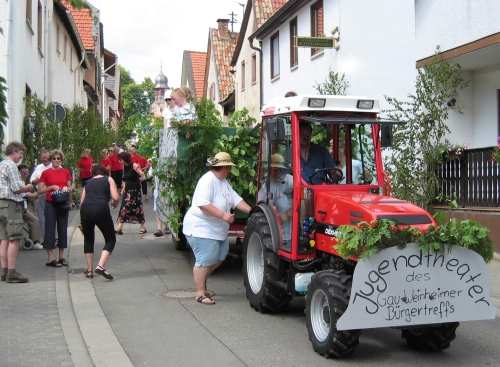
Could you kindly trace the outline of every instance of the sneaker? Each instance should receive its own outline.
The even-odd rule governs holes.
[[[14,273],[16,274],[7,274],[6,281],[6,283],[26,283],[29,281],[28,278],[24,277],[19,273]]]
[[[156,237],[160,237],[164,235],[163,231],[159,230],[158,231],[154,233],[155,238]]]
[[[38,243],[40,242],[35,242],[33,245],[33,249],[36,250],[42,250],[44,249],[42,244]]]

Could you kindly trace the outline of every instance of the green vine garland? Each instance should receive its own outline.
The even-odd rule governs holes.
[[[449,222],[435,226],[431,225],[426,232],[414,227],[398,225],[396,222],[387,220],[375,220],[370,223],[362,222],[356,226],[344,225],[337,228],[340,233],[335,239],[339,242],[333,247],[343,258],[356,257],[360,259],[368,257],[377,252],[386,248],[396,246],[400,249],[405,248],[407,243],[417,242],[422,250],[426,252],[432,250],[438,252],[442,252],[454,245],[465,247],[478,253],[488,263],[493,257],[493,244],[488,235],[489,230],[481,223],[470,220],[459,220],[452,218]]]

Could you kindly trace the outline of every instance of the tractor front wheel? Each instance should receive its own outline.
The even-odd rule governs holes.
[[[359,338],[361,334],[361,330],[353,330],[339,331],[336,327],[337,322],[344,313],[348,306],[352,283],[352,277],[347,275],[344,270],[340,271],[325,270],[316,273],[311,279],[306,297],[306,324],[311,342],[314,350],[318,353],[328,358],[333,357],[341,358],[351,354],[359,343]]]
[[[405,329],[402,330],[402,336],[406,341],[409,347],[426,352],[434,352],[443,350],[449,348],[450,344],[456,337],[456,330],[459,326],[459,322],[454,322],[450,323],[444,323],[438,326],[421,328]]]
[[[265,216],[263,213],[256,213],[249,218],[245,232],[242,257],[243,261],[244,284],[251,307],[260,312],[280,312],[287,308],[292,296],[282,287],[278,286],[278,266],[280,259],[278,255],[272,251],[272,243],[269,225]]]

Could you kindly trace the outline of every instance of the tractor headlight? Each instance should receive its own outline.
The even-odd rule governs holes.
[[[374,105],[374,101],[372,100],[358,100],[357,104],[357,108],[360,109],[372,109]]]
[[[308,105],[308,107],[324,107],[326,102],[326,99],[320,98],[309,98]]]

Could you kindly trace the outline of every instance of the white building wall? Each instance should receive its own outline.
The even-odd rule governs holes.
[[[210,57],[208,74],[207,83],[207,93],[206,98],[210,100],[210,89],[213,83],[215,86],[215,99],[213,101],[217,110],[223,115],[223,107],[219,104],[220,100],[220,92],[217,77],[216,61],[215,59],[214,52],[211,40],[211,28],[210,31],[210,38],[209,43],[210,51]]]
[[[47,93],[47,101],[60,103],[70,108],[75,104],[87,107],[86,94],[83,89],[83,72],[80,70],[82,67],[80,63],[83,56],[78,54],[71,40],[70,35],[60,19],[58,18],[56,13],[50,26],[49,35],[49,46],[48,51],[50,55],[49,60],[48,78],[50,81]],[[57,28],[59,25],[59,52],[57,46]],[[64,55],[64,43],[66,39],[66,55]]]
[[[447,60],[450,64],[457,63],[461,65],[464,78],[470,82],[468,88],[459,91],[456,103],[464,106],[464,115],[451,111],[447,123],[452,133],[447,137],[454,143],[468,143],[470,148],[480,148],[495,145],[498,134],[498,104],[497,95],[500,89],[500,56],[498,44],[487,47],[480,48],[461,56]],[[455,0],[452,7],[448,1],[418,0],[415,2],[416,32],[416,59],[420,60],[432,56],[438,44],[442,52],[457,48],[500,32],[500,2],[495,0]]]
[[[415,0],[416,28],[416,59],[419,60],[433,55],[436,49],[436,45],[440,45],[442,51],[452,49],[488,36],[500,32],[500,1],[496,0],[459,0],[447,1],[425,0]]]
[[[260,53],[250,47],[248,40],[248,37],[253,33],[254,25],[254,11],[252,6],[251,12],[246,31],[244,35],[240,35],[240,37],[244,37],[237,64],[235,66],[236,73],[235,96],[236,97],[235,108],[238,111],[242,110],[244,107],[248,109],[250,117],[256,118],[259,123],[260,115]],[[245,90],[241,91],[241,64],[243,60],[245,63]],[[252,85],[252,55],[255,55],[256,61],[256,82]]]
[[[497,66],[474,71],[472,105],[474,107],[473,120],[468,122],[470,123],[474,147],[492,146],[497,144],[497,138],[499,134],[497,129],[498,119],[498,103],[497,94],[500,90],[500,62]]]
[[[28,87],[31,91],[31,95],[35,96],[46,103],[53,102],[58,102],[68,106],[78,103],[86,106],[86,96],[82,84],[83,73],[71,72],[69,64],[71,60],[70,52],[73,53],[73,68],[76,72],[77,58],[75,48],[68,35],[67,56],[67,62],[63,63],[56,55],[55,40],[55,31],[56,23],[60,24],[60,30],[67,33],[53,7],[53,1],[47,0],[42,1],[42,20],[41,48],[38,44],[38,1],[32,0],[32,8],[31,25],[26,21],[26,1],[7,0],[2,2],[0,6],[0,18],[4,34],[0,39],[0,71],[7,81],[7,93],[8,103],[7,107],[8,119],[7,125],[4,129],[6,142],[14,140],[22,141],[23,120],[26,116],[24,101]],[[11,15],[9,20],[9,10]]]
[[[9,8],[9,1],[0,1],[0,27],[3,28],[3,35],[0,34],[0,76],[5,78],[6,74],[6,56],[5,58],[7,48],[6,35],[5,37]]]
[[[30,88],[32,95],[36,95],[43,100],[44,94],[44,60],[43,47],[40,53],[38,46],[38,10],[37,6],[38,2],[33,2],[32,13],[32,20],[31,27],[26,20],[26,1],[9,3],[7,6],[11,6],[11,21],[6,23],[1,23],[4,30],[4,34],[8,55],[4,54],[1,55],[5,62],[5,76],[9,90],[7,92],[7,97],[8,101],[7,112],[9,116],[7,125],[4,129],[6,142],[14,140],[21,141],[21,135],[25,110],[23,99],[26,93],[26,87]],[[43,29],[45,29],[45,23]]]
[[[330,31],[338,25],[340,33],[340,50],[326,49],[322,54],[311,57],[310,48],[298,48],[299,66],[290,71],[289,50],[289,21],[297,16],[298,36],[310,36],[310,6],[316,1],[311,1],[279,27],[280,49],[280,78],[270,82],[270,36],[263,40],[263,67],[264,101],[283,95],[291,89],[299,94],[316,93],[315,84],[324,82],[329,67],[340,74],[345,73],[345,78],[351,86],[345,92],[350,95],[362,95],[380,99],[380,108],[385,109],[390,107],[384,99],[384,95],[403,99],[414,90],[415,70],[414,13],[414,4],[412,0],[388,0],[381,2],[372,2],[347,0],[323,1],[324,13],[324,31],[327,36],[331,36]]]

